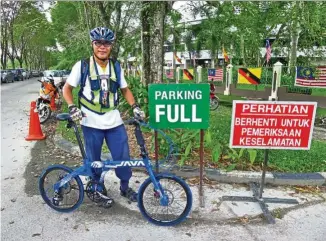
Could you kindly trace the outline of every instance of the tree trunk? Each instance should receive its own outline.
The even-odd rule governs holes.
[[[150,2],[146,1],[148,2],[142,2],[141,19],[142,31],[141,29],[142,57],[142,71],[141,78],[143,83],[147,86],[150,82],[151,65],[150,56],[150,25],[149,21],[150,17]]]
[[[294,2],[294,11],[292,24],[291,31],[291,42],[289,54],[288,74],[293,73],[294,71],[294,66],[296,65],[297,57],[297,51],[299,36],[300,32],[301,32],[299,20],[299,11],[300,3],[298,2]]]
[[[12,67],[10,68],[15,69],[15,58],[11,55],[9,56],[11,63]]]
[[[155,5],[155,10],[153,16],[153,23],[151,43],[151,54],[152,52],[151,59],[151,82],[162,83],[163,79],[163,73],[164,51],[163,47],[164,33],[164,23],[166,6],[167,2],[156,2]]]
[[[1,64],[3,69],[6,69],[7,65],[7,55],[8,47],[7,30],[7,26],[3,24],[1,27],[1,34],[3,38],[2,37],[1,44]]]
[[[13,26],[10,26],[9,29],[10,33],[8,34],[10,34],[11,48],[11,52],[10,57],[12,64],[12,68],[15,69],[15,55],[16,51],[14,39],[13,33],[14,29],[13,31]]]
[[[243,34],[241,34],[240,38],[241,36],[240,43],[241,53],[242,65],[246,66],[245,51],[244,37]]]

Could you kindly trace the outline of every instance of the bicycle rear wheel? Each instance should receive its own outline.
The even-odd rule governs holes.
[[[176,225],[180,223],[185,220],[189,213],[191,209],[192,205],[192,195],[191,191],[189,187],[183,180],[178,177],[170,175],[165,174],[161,174],[156,176],[156,180],[160,183],[164,191],[168,196],[168,205],[164,206],[160,204],[160,196],[159,192],[155,191],[154,186],[150,178],[146,179],[139,189],[138,196],[138,205],[143,216],[150,222],[157,225],[164,226],[171,226]]]
[[[212,111],[217,109],[219,106],[219,99],[215,97],[212,97],[214,98],[210,100],[210,110],[212,110]]]
[[[47,168],[41,175],[39,181],[39,187],[40,193],[44,201],[52,208],[57,211],[62,212],[69,212],[74,210],[78,208],[81,204],[83,200],[84,196],[84,191],[83,184],[79,176],[73,178],[59,189],[59,193],[54,191],[54,184],[61,180],[68,174],[74,172],[71,168],[62,165],[54,165]]]

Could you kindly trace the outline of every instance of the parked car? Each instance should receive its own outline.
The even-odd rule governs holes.
[[[32,71],[32,76],[35,77],[40,77],[41,76],[39,71],[37,70],[32,70],[31,73]]]
[[[54,80],[54,84],[57,86],[63,82],[64,82],[63,79],[63,75],[61,71],[59,70],[47,70],[43,72],[43,75],[42,80],[46,80],[47,77],[50,77],[51,74]]]
[[[66,82],[66,81],[69,76],[71,71],[67,70],[64,70],[62,71],[63,75],[63,81]]]
[[[6,83],[10,82],[14,82],[14,73],[12,71],[6,70],[1,70],[1,83],[5,82]]]
[[[9,69],[14,75],[14,80],[17,81],[23,81],[24,79],[22,72],[20,69]]]
[[[27,71],[26,70],[22,68],[18,68],[17,70],[20,70],[22,72],[23,78],[24,80],[28,79],[27,75]]]
[[[33,78],[32,71],[33,70],[27,70],[27,76],[28,80],[29,78]]]

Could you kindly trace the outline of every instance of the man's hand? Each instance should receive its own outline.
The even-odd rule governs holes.
[[[135,117],[141,119],[141,120],[145,119],[145,115],[144,111],[142,111],[138,104],[133,104],[132,106],[134,115]]]
[[[72,120],[76,122],[76,121],[80,121],[81,120],[83,116],[82,115],[82,111],[74,105],[71,105],[67,108],[69,108],[69,112],[70,116],[72,119]]]

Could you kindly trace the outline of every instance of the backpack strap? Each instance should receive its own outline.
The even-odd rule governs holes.
[[[114,69],[117,80],[117,82],[119,85],[120,88],[121,78],[121,67],[119,61],[115,59],[111,58],[111,62],[112,61],[114,65]]]
[[[119,87],[117,88],[120,88],[121,82],[121,66],[118,60],[114,58],[115,59],[111,59],[114,65],[114,69],[116,77],[116,81],[117,81]],[[119,97],[120,97],[118,93],[118,92],[114,95],[116,95],[114,99],[114,103],[116,107],[119,103]]]
[[[78,101],[78,105],[80,109],[80,96],[82,95],[83,91],[83,89],[85,85],[87,78],[87,77],[89,70],[90,59],[88,58],[86,59],[82,59],[81,62],[81,74],[80,85],[80,89],[78,95],[79,96]]]

